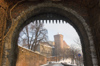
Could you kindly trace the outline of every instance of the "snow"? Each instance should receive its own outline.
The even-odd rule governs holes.
[[[64,66],[61,64],[54,64],[56,65],[52,65],[55,66]]]
[[[45,64],[40,66],[64,66],[62,64],[58,63],[53,63],[51,64]]]
[[[64,59],[63,61],[63,59],[57,62],[62,63],[72,64],[71,63],[71,58],[67,58],[69,59]]]
[[[46,64],[40,66],[65,66],[60,63],[64,63],[70,65],[76,66],[76,64],[71,64],[71,59],[69,57],[68,59],[64,59],[63,61],[63,59],[59,61],[55,62],[57,61],[51,61]]]

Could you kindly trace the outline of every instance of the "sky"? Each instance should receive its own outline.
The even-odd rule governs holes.
[[[68,23],[56,23],[58,24],[54,23],[44,23],[44,29],[45,27],[48,31],[48,37],[50,41],[54,41],[54,35],[58,34],[58,33],[63,35],[63,39],[69,46],[72,45],[76,45],[77,46],[74,40],[79,39],[79,37],[75,29]]]
[[[63,22],[65,23],[60,22],[62,23],[57,22],[57,24],[54,20],[54,23],[50,22],[52,23],[47,22],[47,24],[44,20],[44,26],[43,27],[48,30],[48,37],[49,41],[54,41],[54,35],[61,34],[63,35],[63,40],[70,46],[75,46],[77,48],[81,47],[77,44],[76,44],[75,40],[79,39],[78,33],[76,31],[73,27],[73,25],[72,27],[69,23]],[[21,36],[24,37],[25,37],[25,35]]]

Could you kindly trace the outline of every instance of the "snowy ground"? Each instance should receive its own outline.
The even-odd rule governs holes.
[[[60,63],[64,63],[67,64],[72,65],[71,62],[71,60],[69,59],[64,59],[66,60],[61,60],[57,62],[55,61],[48,62],[47,64],[41,65],[42,66],[65,66]],[[76,66],[76,64],[73,64],[73,66]]]
[[[53,61],[46,64],[40,66],[65,66],[60,63],[64,63],[60,61],[59,62],[55,62]],[[71,65],[73,64],[69,64],[67,65]],[[77,65],[72,65],[75,66]]]
[[[60,63],[53,63],[51,64],[46,64],[48,65],[44,64],[46,65],[40,65],[43,66],[65,66]]]

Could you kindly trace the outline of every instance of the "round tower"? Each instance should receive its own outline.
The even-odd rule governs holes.
[[[54,35],[55,47],[56,47],[60,50],[63,49],[63,35],[61,34],[56,34],[58,35]]]

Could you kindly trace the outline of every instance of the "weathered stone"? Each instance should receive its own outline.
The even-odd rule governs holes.
[[[0,48],[0,66],[2,61],[2,66],[15,66],[16,57],[17,53],[17,46],[16,41],[18,37],[17,37],[20,30],[18,29],[22,29],[25,25],[25,21],[32,17],[37,15],[43,13],[51,12],[56,13],[69,18],[72,22],[72,26],[73,24],[77,26],[77,28],[75,28],[80,35],[80,38],[81,36],[83,42],[82,47],[83,48],[84,60],[89,61],[84,63],[86,64],[84,65],[89,66],[89,63],[92,66],[100,66],[100,63],[97,63],[97,61],[100,62],[100,4],[99,0],[81,0],[83,1],[75,0],[74,1],[68,0],[61,0],[60,2],[54,1],[49,3],[49,2],[42,3],[46,0],[42,1],[39,1],[41,0],[35,1],[31,0],[31,3],[30,0],[25,1],[13,0],[0,0],[0,39],[3,41],[0,41],[0,46],[3,46],[1,47]],[[8,16],[9,16],[13,18],[12,21],[13,21],[12,24],[11,28],[9,28],[9,30],[5,36],[4,38],[4,34],[6,25],[6,21],[10,19],[5,18]],[[11,12],[11,14],[9,10],[12,8],[14,9]],[[37,57],[36,54],[35,57]],[[7,27],[9,27],[8,25]],[[3,57],[2,56],[3,53]],[[3,58],[3,60],[1,59]],[[95,61],[94,59],[95,57]]]

